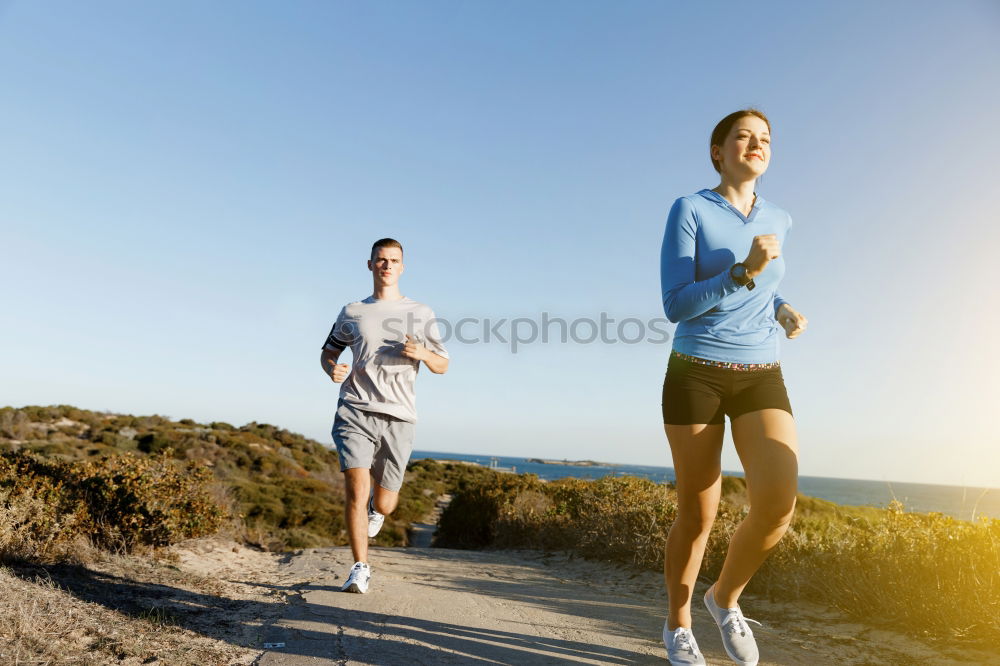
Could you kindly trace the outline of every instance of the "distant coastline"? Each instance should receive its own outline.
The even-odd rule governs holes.
[[[550,465],[559,465],[581,467],[617,467],[617,464],[600,462],[589,460],[574,461],[533,458],[527,458],[525,462],[530,463]]]
[[[829,501],[845,506],[885,507],[894,499],[902,502],[908,511],[925,513],[938,512],[966,521],[975,521],[978,516],[985,516],[1000,519],[1000,488],[967,487],[920,483],[810,476],[798,477],[798,491],[805,495]],[[661,484],[675,481],[674,469],[666,466],[605,463],[587,460],[575,461],[544,458],[527,458],[478,454],[444,453],[414,450],[414,458],[422,457],[477,463],[519,473],[535,474],[543,480],[554,480],[564,478],[599,478],[609,475],[627,475],[650,479]],[[723,475],[744,477],[742,470],[724,470]],[[663,454],[662,461],[668,462],[667,454]]]
[[[621,465],[613,463],[600,462],[591,460],[581,460],[577,461],[535,458],[525,458],[523,461],[530,464],[553,465],[571,467],[587,467],[610,468],[620,467]],[[490,457],[490,464],[483,464],[482,462],[441,456],[430,457],[438,463],[456,463],[474,466],[487,467],[500,471],[516,471],[516,467],[512,465],[508,467],[503,467],[499,466],[499,457]]]

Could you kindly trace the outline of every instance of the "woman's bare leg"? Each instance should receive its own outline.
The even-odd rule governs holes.
[[[723,568],[714,590],[715,602],[722,608],[734,608],[742,591],[787,530],[792,518],[797,494],[798,452],[795,424],[791,415],[783,410],[770,408],[744,414],[732,420],[733,439],[744,469],[750,505],[750,511],[733,534]]]
[[[709,535],[718,507],[721,489],[721,454],[725,425],[664,425],[671,449],[678,496],[677,516],[669,532],[665,549],[664,577],[669,600],[667,624],[670,631],[681,626],[691,628],[691,600]]]

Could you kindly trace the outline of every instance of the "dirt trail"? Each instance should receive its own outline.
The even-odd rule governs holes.
[[[443,512],[450,503],[452,499],[452,495],[448,494],[443,494],[438,497],[434,507],[428,515],[424,517],[423,522],[411,524],[409,534],[409,546],[420,548],[430,548],[438,523]]]
[[[660,638],[664,616],[664,595],[658,574],[531,551],[476,552],[426,548],[372,549],[373,580],[367,595],[340,593],[339,589],[352,562],[348,549],[309,549],[286,559],[279,567],[290,601],[280,619],[264,629],[264,640],[285,645],[265,652],[258,663],[264,666],[296,666],[308,664],[666,664],[665,653]],[[740,601],[746,615],[765,624],[754,628],[762,654],[760,665],[1000,663],[996,654],[961,655],[961,659],[950,658],[904,636],[855,624],[826,609],[814,606],[770,603],[746,596]],[[694,611],[694,631],[710,664],[732,664],[723,651],[717,630],[699,601],[704,588],[699,583]]]

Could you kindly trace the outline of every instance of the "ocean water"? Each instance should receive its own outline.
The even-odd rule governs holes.
[[[799,490],[802,494],[827,500],[843,505],[884,507],[894,499],[900,500],[908,511],[923,512],[940,512],[966,521],[982,515],[1000,519],[1000,489],[882,481],[858,480],[822,477],[799,476]],[[572,477],[586,479],[600,478],[609,475],[628,475],[646,478],[658,482],[675,481],[674,468],[656,466],[616,465],[585,467],[571,465],[530,463],[525,458],[422,451],[414,451],[411,460],[426,458],[475,462],[488,467],[494,459],[501,468],[513,468],[516,472],[536,474],[542,479],[549,480]],[[723,474],[742,477],[742,471],[724,471]]]

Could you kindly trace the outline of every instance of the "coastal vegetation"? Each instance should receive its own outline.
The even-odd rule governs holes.
[[[303,436],[266,424],[197,423],[189,419],[111,414],[60,406],[0,409],[0,562],[20,572],[25,567],[46,567],[87,564],[109,556],[149,555],[187,538],[217,534],[258,549],[280,551],[345,544],[342,477],[335,452]],[[1000,520],[961,521],[938,513],[909,513],[897,502],[884,508],[848,507],[800,495],[791,528],[747,589],[776,600],[808,600],[835,607],[865,623],[899,629],[929,640],[1000,644]],[[571,552],[587,558],[653,570],[662,568],[663,542],[676,513],[676,494],[671,485],[620,475],[592,481],[572,479],[545,482],[532,475],[504,473],[470,464],[418,460],[410,463],[398,508],[375,542],[386,547],[407,545],[409,524],[426,519],[442,495],[453,497],[440,519],[435,546],[458,548],[525,548]],[[747,511],[745,481],[737,477],[723,477],[723,500],[706,549],[703,573],[707,580],[718,576],[730,536]]]
[[[201,425],[189,419],[174,420],[161,416],[135,416],[95,412],[69,406],[0,408],[0,519],[19,525],[15,533],[7,531],[0,542],[0,558],[22,553],[45,558],[72,559],[72,551],[88,544],[125,553],[141,546],[164,546],[185,538],[221,531],[239,541],[272,551],[348,544],[343,515],[343,483],[336,452],[312,440],[269,424],[253,423],[238,427],[220,421]],[[417,469],[402,491],[398,510],[390,517],[374,543],[386,546],[406,546],[408,525],[425,517],[444,488],[444,476],[435,479]]]
[[[131,552],[141,546],[165,546],[184,539],[217,533],[227,514],[225,509],[217,503],[207,482],[210,474],[207,468],[191,461],[175,465],[163,454],[142,458],[129,454],[102,461],[87,460],[74,464],[58,460],[50,460],[20,451],[2,451],[0,457],[0,550],[5,559],[49,562],[78,559],[92,548],[115,552]]]

